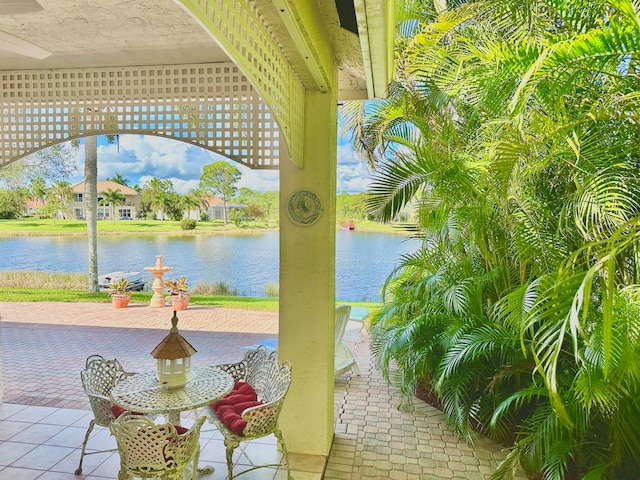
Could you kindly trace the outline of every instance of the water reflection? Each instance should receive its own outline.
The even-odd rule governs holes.
[[[98,267],[100,273],[123,270],[144,272],[150,283],[152,276],[144,271],[144,267],[154,264],[156,255],[163,255],[163,264],[175,267],[167,274],[168,278],[186,276],[192,286],[199,281],[210,283],[223,281],[241,295],[264,296],[267,284],[279,284],[279,236],[278,231],[245,235],[195,235],[183,236],[161,235],[134,235],[100,236],[98,240]],[[340,300],[379,300],[379,291],[387,276],[395,266],[401,254],[415,251],[419,242],[399,235],[373,232],[339,231],[336,238],[336,297]],[[61,272],[86,272],[88,268],[86,237],[15,237],[0,239],[0,270],[31,270]]]

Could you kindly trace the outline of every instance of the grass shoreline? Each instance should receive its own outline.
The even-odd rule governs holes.
[[[0,305],[4,302],[48,302],[71,303],[99,303],[110,304],[111,300],[108,292],[89,293],[83,290],[75,290],[20,288],[8,289],[2,288],[3,292]],[[243,309],[248,310],[277,312],[279,308],[279,299],[275,297],[253,297],[202,295],[195,295],[191,294],[189,304],[201,306]],[[153,292],[132,292],[131,303],[149,303]],[[346,304],[365,307],[370,310],[379,308],[380,304],[376,302],[357,302],[336,300],[336,304]]]
[[[69,289],[12,288],[2,288],[2,302],[48,302],[71,303],[101,303],[110,304],[111,300],[108,292],[89,293],[87,290]],[[278,311],[279,303],[278,298],[268,297],[247,297],[200,295],[190,295],[190,305],[232,308],[261,311]],[[131,303],[149,303],[154,292],[132,292]]]

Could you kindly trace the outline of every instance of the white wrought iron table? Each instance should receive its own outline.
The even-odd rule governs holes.
[[[111,393],[111,401],[117,405],[129,411],[150,414],[165,414],[172,423],[179,424],[181,412],[194,409],[208,405],[231,391],[234,384],[233,377],[227,373],[215,367],[192,367],[193,378],[184,387],[176,388],[169,388],[157,382],[156,372],[152,371],[137,373],[123,380],[114,386]]]
[[[184,387],[170,388],[158,383],[155,371],[140,372],[128,377],[115,385],[111,392],[111,401],[128,411],[153,414],[166,414],[170,423],[178,425],[180,421],[180,413],[207,405],[224,396],[232,390],[234,383],[233,376],[215,367],[192,367],[193,378]],[[207,474],[213,472],[213,467],[207,466],[198,468],[198,472]]]

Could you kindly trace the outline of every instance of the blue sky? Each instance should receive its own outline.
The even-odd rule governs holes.
[[[193,188],[197,188],[203,166],[224,158],[206,150],[186,143],[159,137],[136,135],[119,135],[119,152],[117,144],[108,144],[105,137],[98,137],[98,179],[103,180],[119,173],[129,180],[130,185],[143,184],[153,177],[172,180],[176,192],[183,194]],[[338,162],[337,171],[337,193],[345,192],[354,193],[365,191],[370,181],[368,171],[365,165],[357,159],[349,144],[347,135],[339,138],[337,149]],[[279,175],[277,171],[251,170],[235,162],[231,162],[241,171],[242,177],[238,186],[260,191],[279,190]],[[78,175],[70,179],[70,184],[82,180],[84,159],[84,150],[82,145],[78,152]]]

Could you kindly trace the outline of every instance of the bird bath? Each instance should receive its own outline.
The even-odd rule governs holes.
[[[152,285],[153,295],[150,302],[150,307],[165,307],[165,299],[163,295],[164,286],[164,282],[162,278],[163,274],[173,269],[173,267],[167,266],[163,266],[162,261],[162,255],[156,255],[156,264],[152,267],[144,267],[144,269],[154,274],[155,278]]]

